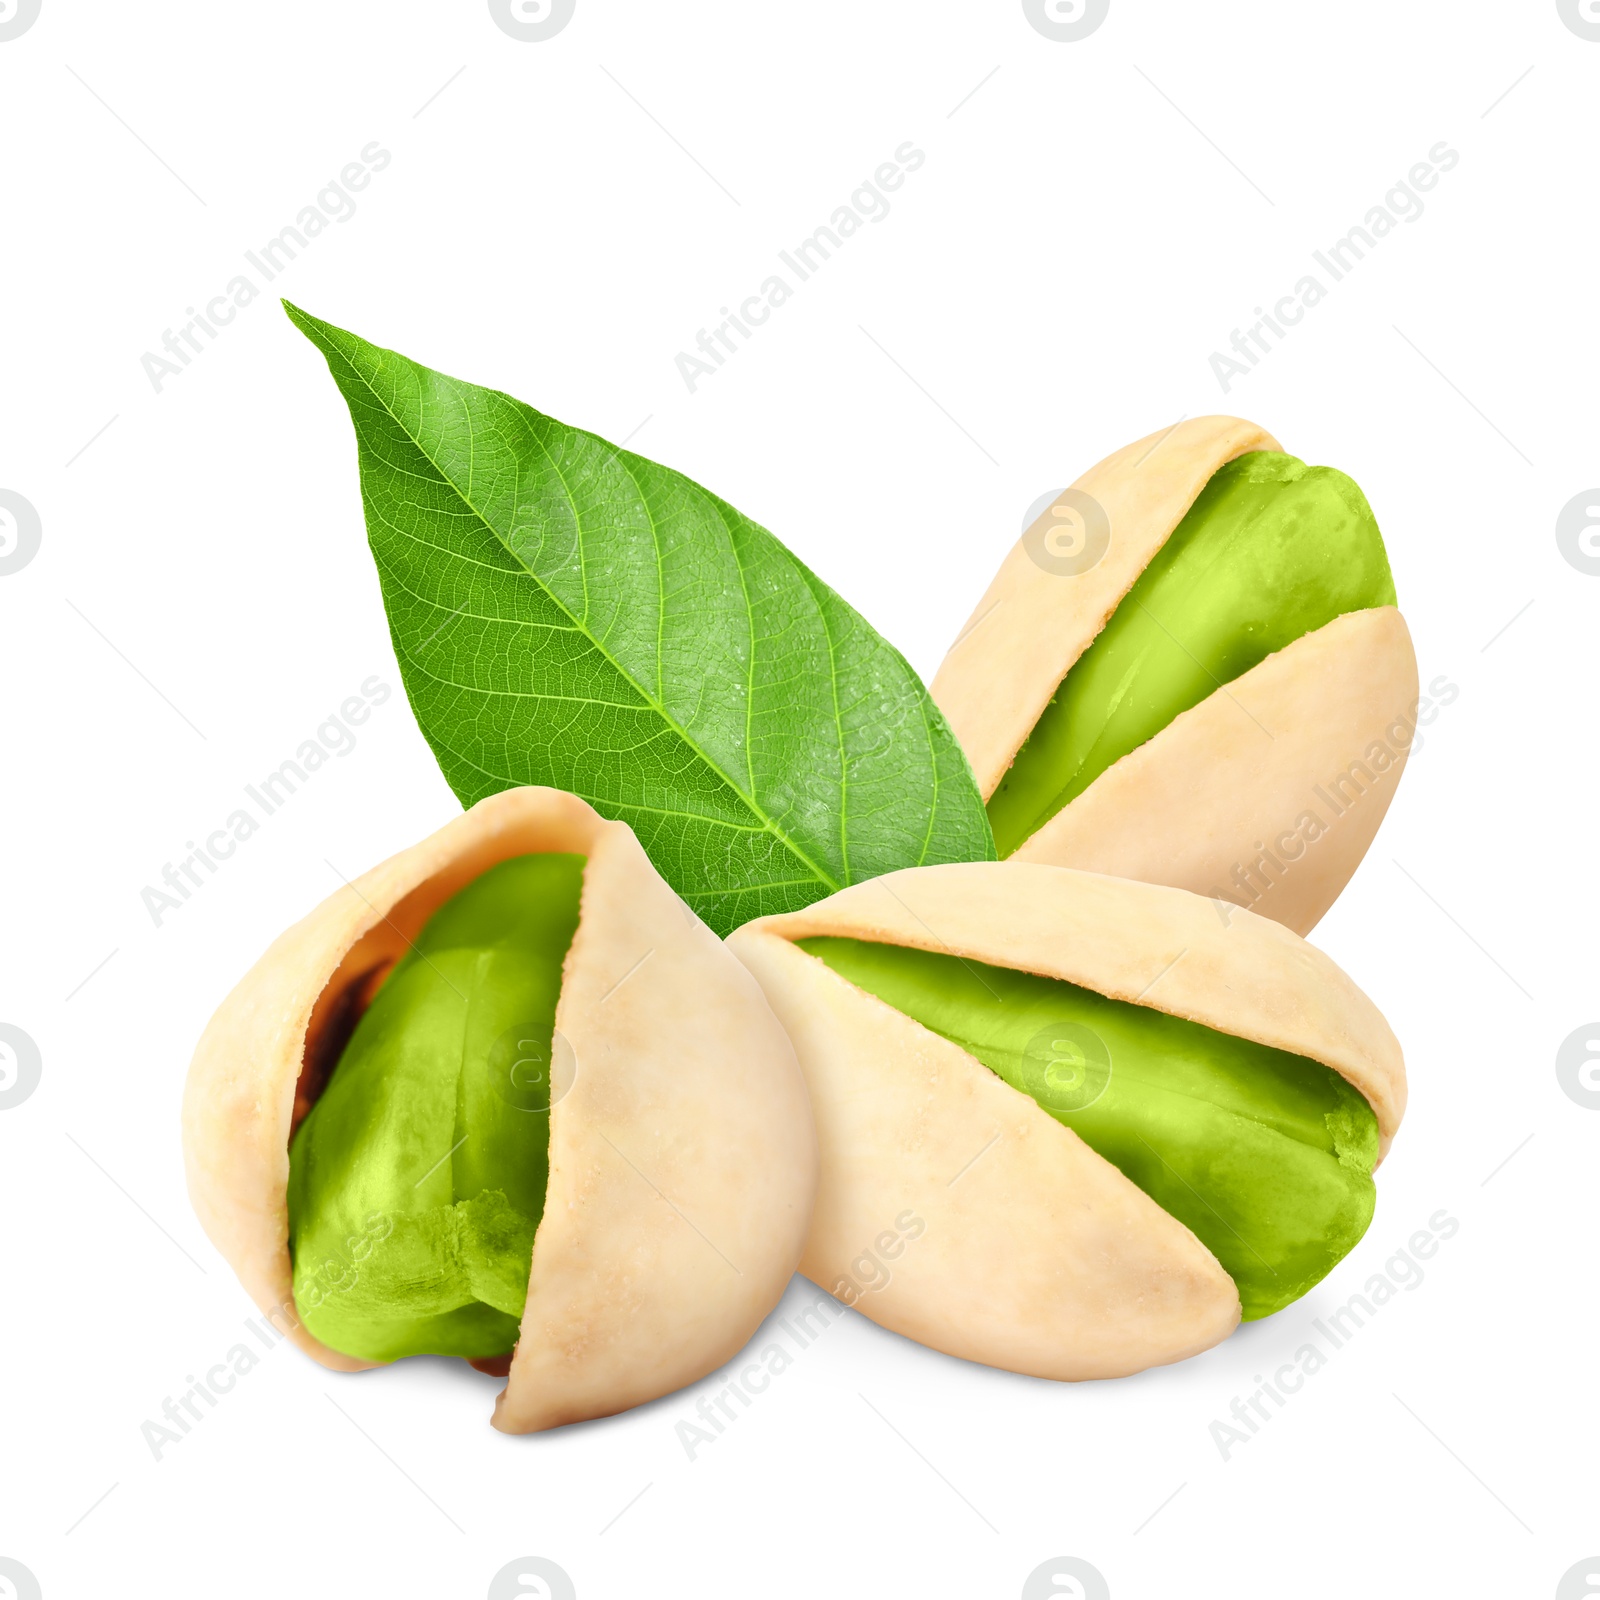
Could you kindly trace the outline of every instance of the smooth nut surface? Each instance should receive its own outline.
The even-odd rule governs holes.
[[[566,850],[586,856],[579,926],[565,964],[555,1020],[579,1063],[571,1088],[551,1107],[550,1181],[536,1239],[521,1335],[493,1420],[502,1431],[524,1432],[615,1412],[694,1382],[740,1349],[788,1284],[804,1240],[816,1180],[816,1134],[791,1046],[752,979],[661,879],[625,824],[606,822],[576,796],[528,787],[494,796],[336,893],[277,940],[218,1010],[198,1046],[184,1096],[184,1149],[191,1197],[203,1226],[262,1310],[293,1309],[287,1223],[288,1147],[301,1080],[329,1070],[374,980],[437,909],[490,866],[522,854]],[[323,1364],[347,1371],[367,1365],[322,1346],[292,1317],[291,1337]]]
[[[1020,845],[1016,857],[1178,886],[1242,905],[1305,934],[1319,920],[1359,863],[1384,816],[1409,752],[1418,698],[1414,652],[1404,622],[1393,605],[1350,611],[1300,637],[1217,689],[1107,769]],[[1062,571],[1040,563],[1026,532],[1005,560],[934,679],[931,691],[966,750],[986,801],[995,793],[1063,683],[1221,467],[1243,455],[1280,448],[1264,430],[1234,417],[1195,418],[1131,444],[1090,469],[1069,491],[1099,506],[1110,529],[1105,555],[1084,571]]]
[[[1197,1238],[1072,1132],[967,1052],[842,978],[794,941],[827,936],[882,942],[1040,974],[1314,1060],[1342,1075],[1371,1105],[1386,1149],[1405,1107],[1401,1050],[1379,1012],[1333,962],[1274,922],[1241,912],[1225,927],[1207,901],[1180,891],[1062,869],[1011,862],[916,869],[850,888],[801,912],[748,924],[728,941],[759,979],[794,1040],[813,1097],[822,1149],[822,1184],[801,1271],[832,1293],[852,1279],[852,1262],[908,1207],[927,1224],[883,1287],[852,1302],[879,1323],[953,1354],[1045,1377],[1112,1377],[1185,1357],[1226,1337],[1241,1314],[1235,1283]]]

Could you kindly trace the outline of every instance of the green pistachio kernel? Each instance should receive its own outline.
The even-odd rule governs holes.
[[[841,976],[968,1052],[1070,1129],[1200,1239],[1235,1281],[1246,1321],[1267,1316],[1297,1299],[1323,1278],[1362,1237],[1373,1214],[1379,1129],[1365,1098],[1338,1073],[1318,1062],[1048,977],[920,950],[843,938],[817,937],[797,942]]]
[[[1200,701],[1297,639],[1350,612],[1395,604],[1395,588],[1381,536],[1365,496],[1350,478],[1330,467],[1311,467],[1289,455],[1266,451],[1244,454],[1220,468],[1065,678],[987,804],[999,854],[1007,857],[1110,767]]]
[[[391,973],[351,1035],[327,1086],[291,1141],[288,1204],[296,1302],[307,1330],[334,1350],[377,1362],[426,1352],[483,1359],[504,1355],[515,1345],[526,1298],[534,1236],[545,1204],[555,1019],[563,962],[577,927],[584,856],[554,853],[520,856],[492,867],[438,909]]]

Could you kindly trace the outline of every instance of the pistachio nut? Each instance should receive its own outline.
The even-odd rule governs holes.
[[[1029,1374],[1074,1380],[1122,1375],[1194,1354],[1306,1292],[1361,1238],[1373,1211],[1372,1173],[1404,1112],[1405,1082],[1400,1048],[1380,1013],[1335,964],[1281,925],[1244,911],[1223,924],[1205,899],[1181,890],[1027,862],[920,867],[851,887],[799,912],[754,921],[729,937],[791,1035],[811,1092],[822,1152],[821,1184],[801,1271],[884,1326],[953,1354]],[[890,1229],[908,1213],[921,1226]]]
[[[1345,475],[1286,456],[1264,430],[1234,417],[1206,417],[1185,421],[1112,454],[1063,492],[1013,547],[935,676],[931,691],[966,750],[988,807],[1000,856],[1168,884],[1246,907],[1305,934],[1322,917],[1360,862],[1388,808],[1411,745],[1418,703],[1416,661],[1376,522],[1360,489]]]
[[[217,1011],[196,1050],[184,1098],[184,1147],[190,1193],[201,1223],[262,1310],[286,1309],[294,1342],[325,1366],[351,1371],[422,1351],[463,1356],[509,1377],[493,1411],[497,1429],[522,1433],[616,1412],[693,1382],[736,1354],[781,1296],[801,1252],[817,1175],[813,1120],[792,1047],[751,976],[659,877],[626,824],[604,821],[581,798],[549,789],[519,788],[492,797],[337,892],[274,943]]]

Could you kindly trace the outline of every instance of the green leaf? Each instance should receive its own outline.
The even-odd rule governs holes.
[[[355,421],[366,522],[407,695],[448,781],[465,805],[517,784],[543,784],[579,793],[605,815],[629,822],[662,875],[719,934],[757,915],[793,910],[849,884],[911,865],[995,857],[992,834],[966,758],[907,661],[764,529],[683,475],[546,416],[510,396],[450,378],[285,305],[292,320],[324,354]]]

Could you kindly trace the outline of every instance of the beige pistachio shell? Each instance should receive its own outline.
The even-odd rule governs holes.
[[[1184,714],[1160,734],[1115,764],[1018,850],[1018,858],[1142,879],[1227,898],[1305,934],[1321,918],[1359,864],[1390,802],[1409,750],[1417,699],[1417,671],[1410,636],[1397,610],[1388,606],[1350,614],[1295,642]],[[1110,543],[1103,559],[1079,575],[1052,574],[1033,561],[1024,538],[1013,547],[935,676],[931,692],[966,751],[985,799],[992,795],[1058,687],[1218,469],[1243,453],[1282,448],[1266,431],[1239,418],[1215,416],[1187,420],[1117,451],[1072,485],[1100,503],[1110,523]],[[1316,839],[1290,861],[1274,860],[1273,841],[1286,836],[1289,851],[1314,831]],[[1346,804],[1353,783],[1360,786],[1359,803]]]
[[[551,1109],[550,1175],[519,1343],[492,1420],[504,1432],[526,1432],[619,1411],[697,1380],[737,1353],[781,1295],[801,1252],[814,1193],[818,1157],[811,1114],[792,1048],[755,983],[655,872],[628,826],[604,820],[576,796],[526,787],[496,795],[340,890],[277,940],[217,1011],[198,1046],[184,1096],[184,1146],[190,1193],[200,1221],[255,1301],[319,1362],[346,1371],[370,1365],[330,1350],[309,1335],[294,1312],[287,1216],[288,1147],[297,1109],[331,1066],[384,969],[449,897],[499,861],[530,852],[569,851],[586,855],[579,926],[565,963],[555,1022],[576,1056],[576,1078]]]
[[[931,692],[964,747],[984,798],[992,794],[1062,681],[1219,468],[1242,453],[1281,448],[1275,439],[1257,426],[1237,418],[1214,416],[1188,420],[1120,449],[1084,474],[1071,488],[1091,495],[1107,514],[1111,538],[1104,557],[1079,575],[1058,575],[1041,569],[1021,539],[1013,546],[935,676]]]
[[[852,887],[798,913],[762,919],[734,932],[728,942],[757,977],[794,1041],[811,1092],[822,1150],[822,1180],[801,1271],[885,1326],[950,1353],[1028,1374],[1067,1379],[1122,1375],[1188,1356],[1225,1338],[1240,1317],[1233,1280],[1194,1235],[1070,1131],[970,1055],[856,987],[792,943],[819,934],[887,942],[1039,973],[1318,1060],[1343,1074],[1373,1104],[1385,1149],[1405,1108],[1401,1049],[1378,1010],[1327,957],[1272,921],[1170,888],[1009,861],[911,869]],[[861,1260],[908,1210],[927,1225],[893,1260],[887,1286],[862,1293]]]
[[[1407,626],[1397,609],[1386,607],[1346,614],[1292,643],[1178,717],[1141,747],[1129,753],[1019,847],[1012,859],[1075,868],[1173,886],[1231,901],[1304,935],[1310,931],[1343,889],[1364,856],[1391,802],[1409,751],[1418,692],[1416,663]]]

